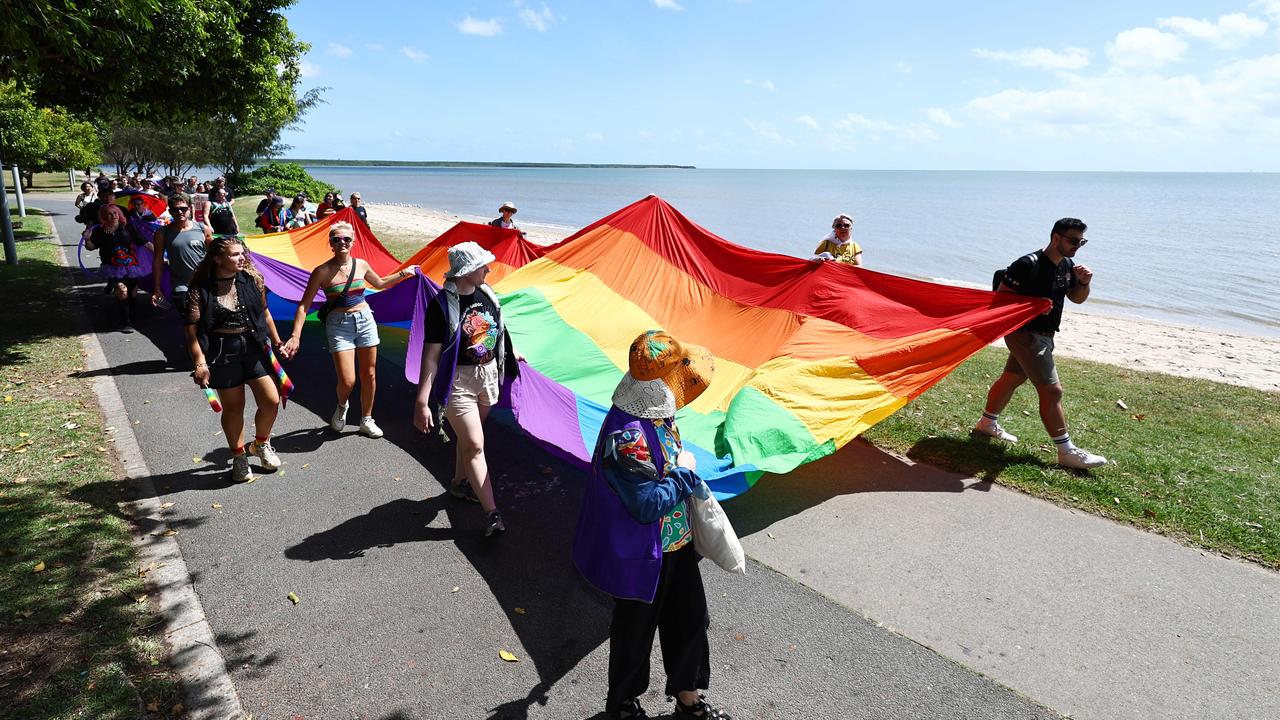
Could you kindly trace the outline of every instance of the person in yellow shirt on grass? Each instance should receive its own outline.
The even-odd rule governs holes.
[[[855,266],[861,266],[863,252],[859,244],[851,239],[853,220],[849,214],[839,214],[832,220],[832,232],[820,242],[814,252],[814,259],[831,260]]]

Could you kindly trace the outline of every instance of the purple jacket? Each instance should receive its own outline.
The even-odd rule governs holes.
[[[657,433],[651,423],[612,407],[603,422],[593,455],[591,472],[585,488],[573,546],[573,558],[576,567],[593,586],[615,597],[651,603],[654,599],[662,565],[661,515],[689,496],[692,486],[700,482],[694,472],[683,469],[670,473],[664,471],[665,462]],[[663,501],[654,521],[645,523],[637,520],[619,495],[619,491],[631,492],[633,487],[624,479],[613,479],[620,487],[611,484],[610,474],[619,471],[606,465],[603,448],[610,435],[627,427],[633,427],[644,433],[661,486],[650,496],[649,508],[653,508],[652,495],[661,494]],[[633,508],[637,507],[636,498],[630,497]]]

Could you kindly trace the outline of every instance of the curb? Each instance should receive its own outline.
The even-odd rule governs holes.
[[[155,487],[117,387],[110,373],[94,376],[93,388],[107,425],[115,427],[115,451],[129,480],[139,492],[139,499],[123,504],[133,522],[134,542],[142,568],[154,563],[158,568],[147,573],[147,585],[156,598],[159,611],[165,623],[165,637],[170,649],[170,664],[181,679],[187,716],[193,720],[241,720],[245,713],[192,581],[180,548],[174,537],[162,535],[166,526]],[[89,371],[110,370],[101,345],[82,311],[77,316],[82,331],[79,337],[84,353],[85,369]],[[55,223],[50,216],[50,228],[68,284],[74,286],[74,275]]]

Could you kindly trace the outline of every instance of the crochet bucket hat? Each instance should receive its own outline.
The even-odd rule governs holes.
[[[494,261],[496,256],[473,241],[467,241],[449,248],[448,253],[450,268],[445,274],[445,278],[450,279],[468,274]]]
[[[615,390],[612,399],[613,404],[622,410],[637,417],[656,419],[670,417],[701,395],[710,384],[714,370],[714,359],[709,350],[700,346],[681,343],[663,330],[651,330],[643,333],[632,342],[628,356],[629,369]]]

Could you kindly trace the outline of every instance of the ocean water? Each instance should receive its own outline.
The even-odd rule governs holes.
[[[991,172],[481,168],[401,168],[312,166],[307,170],[349,192],[360,191],[367,202],[412,204],[466,215],[495,216],[498,205],[509,200],[520,206],[518,221],[579,228],[653,192],[669,202],[692,220],[725,239],[758,249],[808,257],[839,211],[855,217],[854,237],[863,248],[866,267],[887,273],[988,287],[992,271],[1046,244],[1053,221],[1068,215],[1088,222],[1088,243],[1075,258],[1093,269],[1096,283],[1088,305],[1098,312],[1280,338],[1280,290],[1271,274],[1280,264],[1280,174],[1175,173]]]

